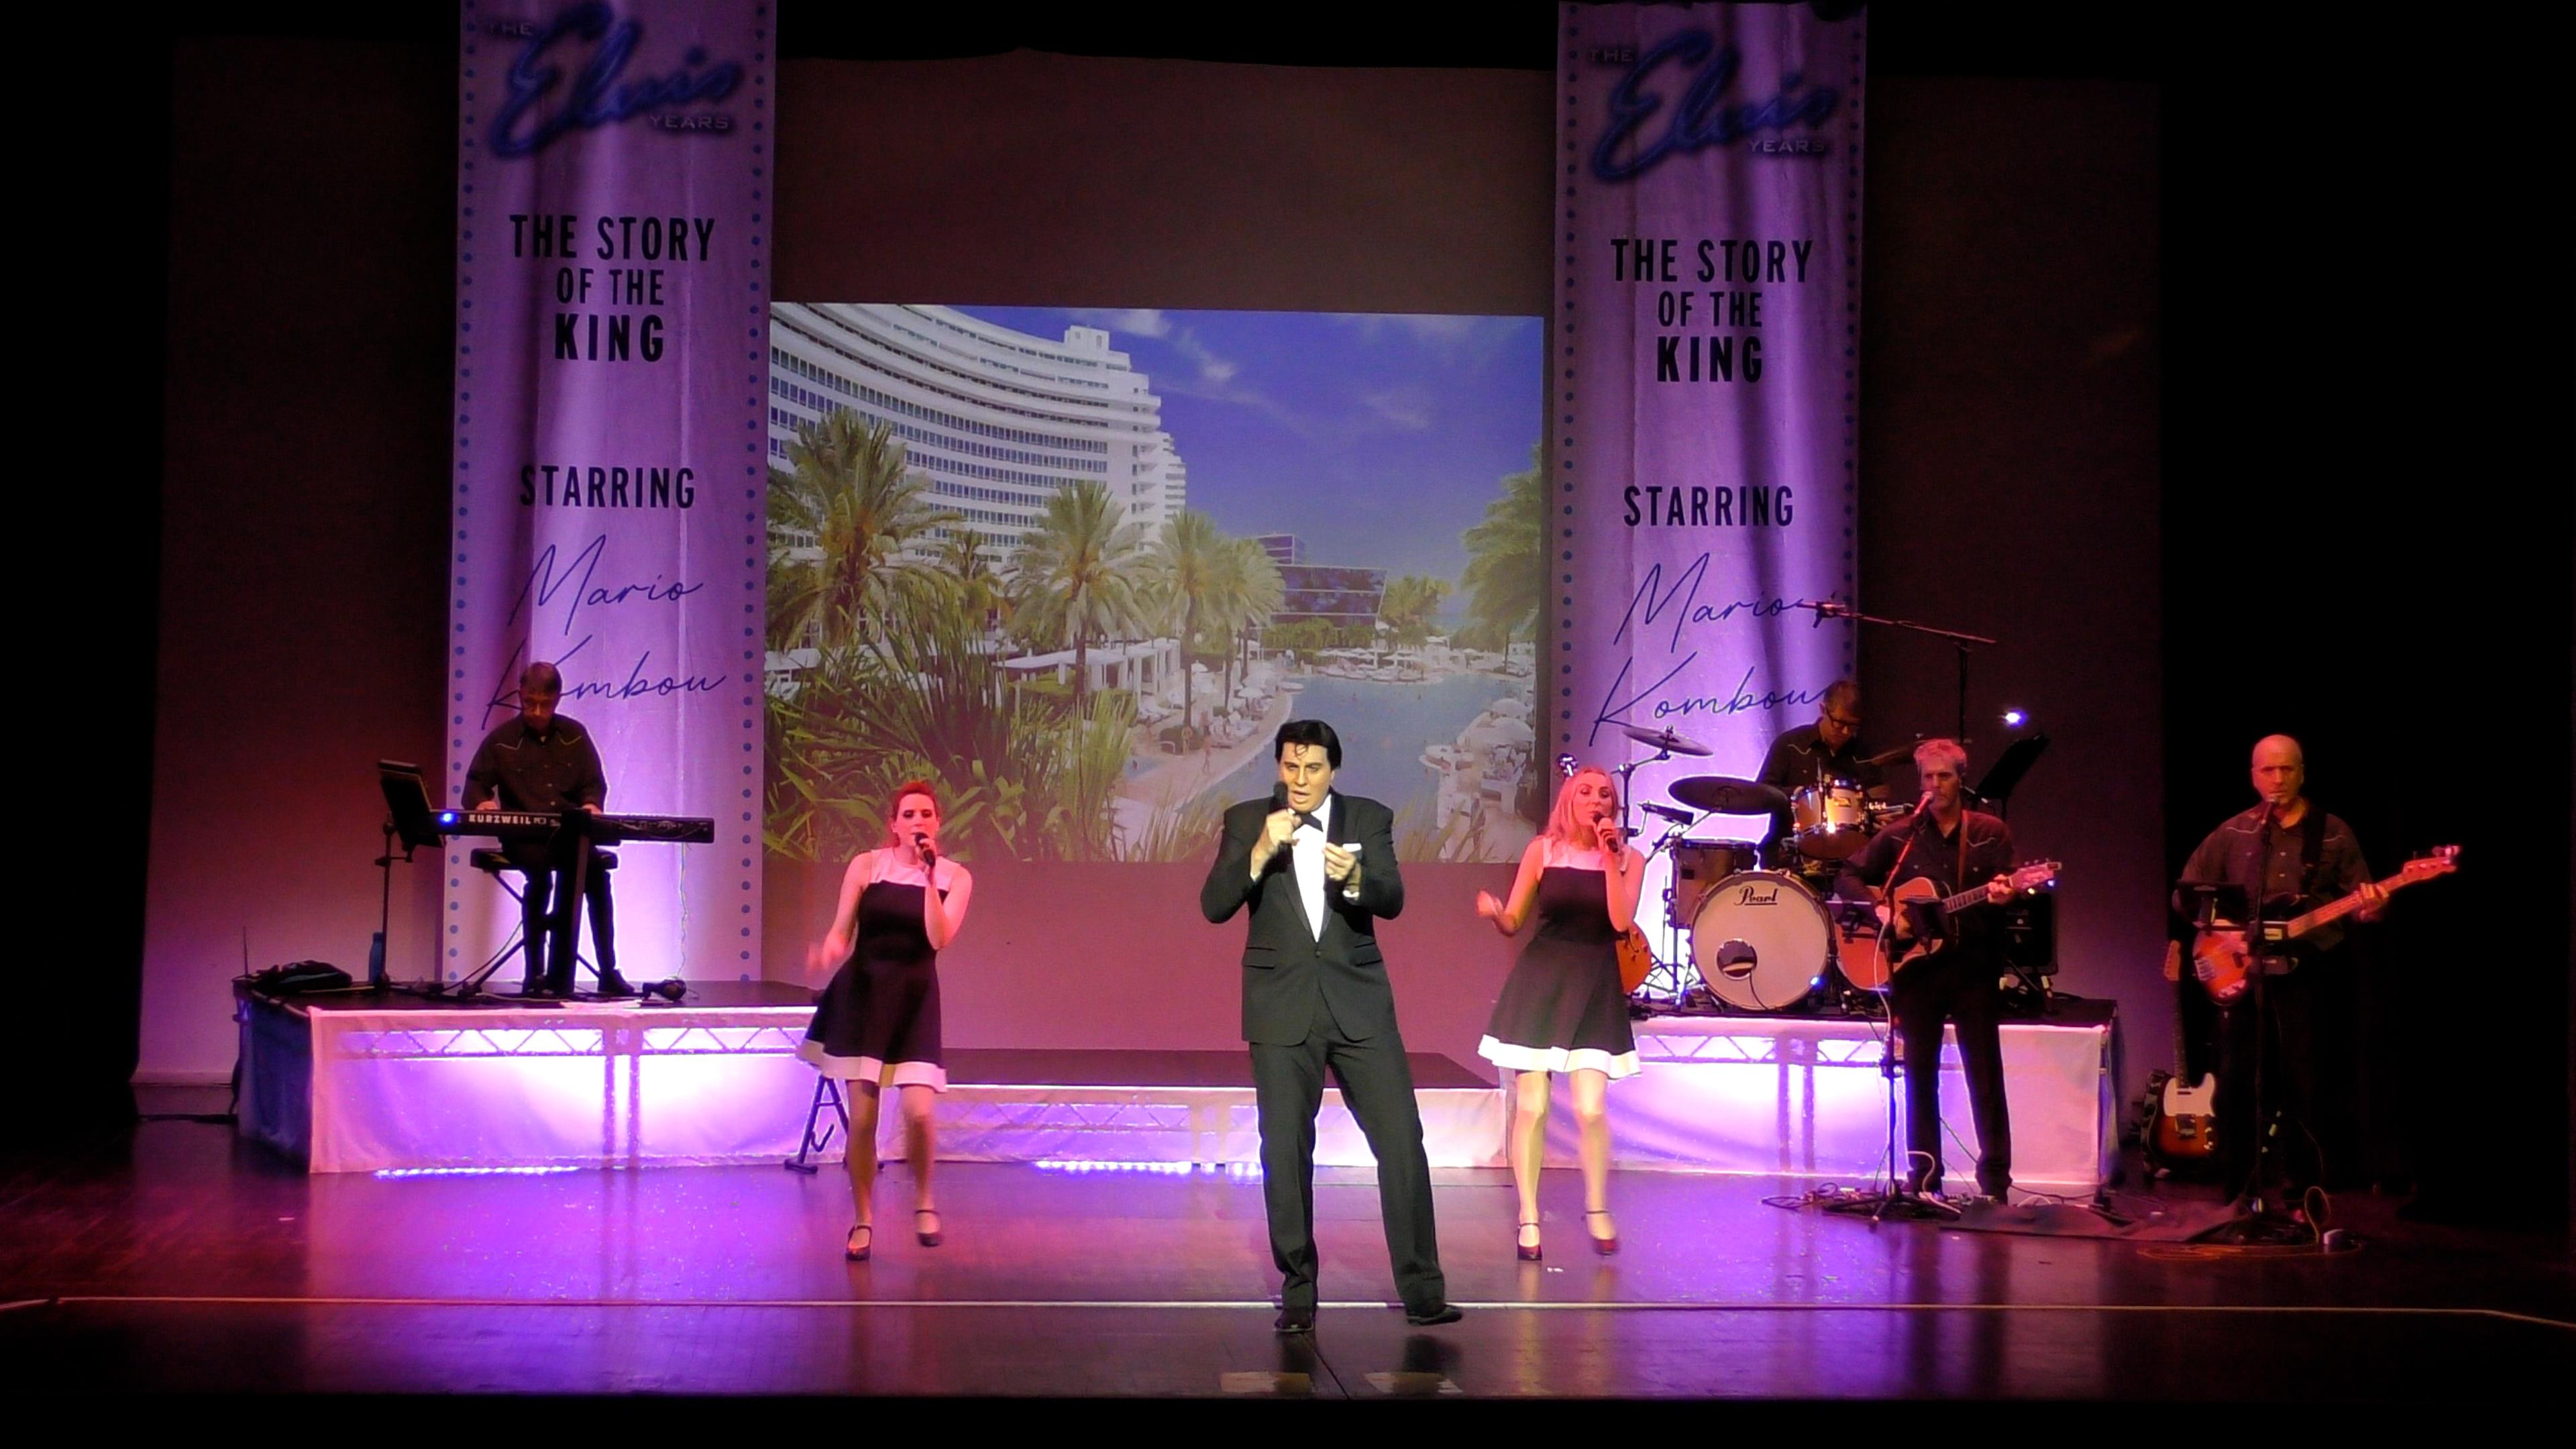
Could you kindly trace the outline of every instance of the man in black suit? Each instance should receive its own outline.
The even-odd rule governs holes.
[[[1220,848],[1202,890],[1203,913],[1220,924],[1246,905],[1253,907],[1243,959],[1243,1033],[1251,1049],[1261,1134],[1266,1206],[1275,1264],[1283,1276],[1281,1333],[1310,1332],[1315,1320],[1317,1256],[1312,1233],[1314,1123],[1329,1068],[1377,1161],[1383,1220],[1394,1275],[1411,1324],[1455,1322],[1438,1259],[1429,1171],[1410,1073],[1373,920],[1401,913],[1404,892],[1392,844],[1392,812],[1377,801],[1330,791],[1343,754],[1336,733],[1320,720],[1291,720],[1281,726],[1273,743],[1280,782],[1268,800],[1243,801],[1226,811]]]

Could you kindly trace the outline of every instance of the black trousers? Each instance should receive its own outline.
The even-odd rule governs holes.
[[[2321,1119],[2319,1086],[2322,1061],[2320,1030],[2322,973],[2304,964],[2291,974],[2266,976],[2222,1011],[2218,1103],[2221,1159],[2227,1186],[2242,1192],[2250,1183],[2270,1192],[2294,1194],[2322,1182],[2333,1125]]]
[[[1408,1311],[1425,1312],[1446,1304],[1445,1277],[1438,1262],[1433,1200],[1417,1105],[1401,1035],[1393,1029],[1360,1041],[1345,1036],[1319,999],[1315,1024],[1304,1041],[1294,1045],[1250,1043],[1261,1135],[1265,1201],[1274,1262],[1283,1279],[1283,1305],[1311,1309],[1316,1303],[1318,1259],[1313,1236],[1313,1167],[1315,1124],[1328,1069],[1369,1144],[1376,1161],[1385,1235],[1397,1289]]]
[[[1939,1084],[1944,1022],[1954,1021],[1979,1145],[1977,1177],[1982,1192],[2001,1198],[2011,1183],[2010,1123],[2000,1045],[2000,964],[1992,955],[1969,948],[1955,947],[1904,965],[1894,976],[1891,1005],[1902,1044],[1905,1076],[1909,1184],[1917,1191],[1940,1191],[1943,1177]]]
[[[574,863],[569,851],[552,851],[529,859],[514,854],[511,861],[523,872],[522,923],[527,979],[559,994],[568,994],[575,986],[576,929],[581,911],[567,910],[554,919],[551,907],[569,892]],[[610,877],[594,860],[588,872],[584,894],[598,971],[603,982],[616,970],[613,906]]]

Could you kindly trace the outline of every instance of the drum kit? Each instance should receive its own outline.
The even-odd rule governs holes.
[[[1833,778],[1791,790],[1737,777],[1705,775],[1676,779],[1666,791],[1678,807],[1640,806],[1671,826],[1646,854],[1670,856],[1671,884],[1664,897],[1666,930],[1650,944],[1659,974],[1673,997],[1687,995],[1688,973],[1719,1003],[1738,1011],[1768,1013],[1798,1009],[1826,990],[1842,939],[1878,930],[1875,918],[1831,899],[1832,876],[1885,826],[1911,808],[1868,799],[1857,783]],[[1621,726],[1627,736],[1654,753],[1617,768],[1623,792],[1637,768],[1676,757],[1705,758],[1713,748],[1668,729]],[[1766,842],[1689,837],[1701,819],[1718,815],[1786,817],[1788,827]],[[1901,750],[1870,764],[1902,757]]]

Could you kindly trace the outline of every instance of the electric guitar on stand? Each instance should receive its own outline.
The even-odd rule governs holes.
[[[2199,932],[2192,947],[2196,971],[2213,1000],[2227,1004],[2243,993],[2255,964],[2255,952],[2243,925],[2221,922]],[[2358,890],[2264,930],[2267,945],[2287,945],[2364,908],[2369,902],[2364,890]],[[2397,874],[2375,884],[2382,895],[2454,872],[2460,847],[2453,845],[2436,848],[2424,856],[2408,861]]]
[[[2160,1165],[2175,1167],[2208,1161],[2217,1155],[2215,1098],[2216,1085],[2213,1073],[2204,1073],[2196,1080],[2189,1078],[2186,1048],[2187,1024],[2178,987],[2181,952],[2180,942],[2170,945],[2167,978],[2178,982],[2175,997],[2175,1058],[2173,1072],[2164,1079],[2157,1100],[2155,1121],[2148,1136],[2149,1152]]]
[[[1881,931],[1846,933],[1841,942],[1840,965],[1844,975],[1858,990],[1877,991],[1887,989],[1896,971],[1917,959],[1938,953],[1949,943],[1945,930],[1923,928],[1989,899],[1984,884],[1945,898],[1928,878],[1910,877],[1886,896],[1887,921]],[[2059,861],[2043,861],[2019,866],[2006,878],[2015,893],[2052,887],[2063,868]]]

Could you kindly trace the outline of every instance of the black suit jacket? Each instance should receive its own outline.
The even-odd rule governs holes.
[[[1220,847],[1202,890],[1202,911],[1211,923],[1222,923],[1248,904],[1252,910],[1243,957],[1243,1037],[1249,1042],[1292,1046],[1307,1039],[1320,995],[1344,1034],[1359,1041],[1396,1029],[1391,991],[1374,931],[1375,918],[1395,918],[1403,907],[1403,886],[1391,838],[1393,813],[1380,802],[1335,792],[1327,834],[1330,842],[1362,844],[1358,900],[1346,902],[1338,885],[1326,881],[1324,929],[1319,940],[1308,925],[1289,847],[1275,851],[1258,880],[1250,877],[1250,856],[1273,806],[1268,798],[1245,801],[1226,811]]]

